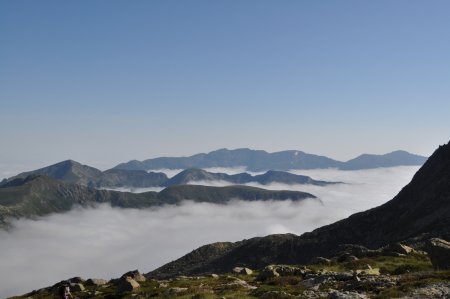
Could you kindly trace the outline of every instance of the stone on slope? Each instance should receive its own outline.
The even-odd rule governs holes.
[[[80,283],[71,283],[70,286],[70,290],[71,292],[75,292],[84,291],[85,289],[84,285]]]
[[[86,279],[85,285],[90,286],[98,286],[107,284],[107,280],[101,279],[91,278],[87,280]]]
[[[147,280],[146,279],[144,275],[142,274],[137,270],[132,270],[134,271],[130,271],[122,275],[122,277],[130,277],[134,280],[138,282],[142,282]]]
[[[125,292],[131,292],[140,287],[140,286],[134,279],[129,276],[125,277],[120,278],[117,287],[117,293],[120,294],[124,293]]]
[[[429,256],[431,261],[434,268],[439,270],[450,269],[450,242],[442,239],[437,238],[433,238],[427,241],[426,250]]]
[[[414,250],[414,249],[406,245],[399,243],[393,243],[383,248],[383,252],[388,253],[400,254],[405,255],[412,253]]]
[[[250,275],[254,272],[252,270],[246,267],[244,267],[239,273],[239,274],[246,275]]]

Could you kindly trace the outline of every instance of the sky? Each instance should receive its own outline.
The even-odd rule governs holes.
[[[32,169],[70,158],[103,169],[134,159],[140,160],[160,156],[182,156],[224,148],[248,148],[272,151],[295,149],[346,161],[362,153],[380,154],[400,149],[429,156],[436,147],[449,141],[450,116],[450,22],[448,1],[199,1],[0,1],[0,170],[3,174]]]

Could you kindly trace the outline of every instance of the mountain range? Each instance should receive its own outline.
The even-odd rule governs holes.
[[[33,174],[24,178],[20,177],[5,183],[0,187],[0,227],[8,227],[10,223],[10,218],[32,218],[49,214],[68,211],[75,205],[86,207],[92,207],[102,203],[109,203],[113,206],[128,208],[139,208],[169,204],[178,204],[185,200],[190,200],[198,202],[207,202],[221,204],[234,199],[238,199],[246,201],[261,200],[292,200],[296,201],[308,198],[316,199],[314,195],[307,193],[295,191],[275,191],[246,186],[215,187],[192,185],[180,185],[168,187],[160,192],[154,192],[136,193],[100,190],[76,184],[71,184],[42,175]]]
[[[238,265],[246,267],[259,269],[270,264],[306,264],[316,257],[332,257],[343,244],[354,244],[364,246],[371,249],[376,249],[395,242],[416,243],[434,237],[450,240],[450,143],[439,147],[415,175],[410,183],[403,188],[393,199],[378,207],[362,212],[354,214],[347,218],[299,236],[291,234],[279,235],[272,235],[245,240],[233,243],[229,242],[221,242],[203,246],[184,256],[149,273],[150,277],[169,277],[179,275],[191,275],[203,273],[223,273],[231,271],[230,267]]]
[[[22,173],[1,182],[0,186],[18,178],[25,178],[31,175],[44,175],[71,184],[76,184],[90,187],[101,188],[108,188],[131,187],[135,188],[158,187],[165,187],[202,181],[223,181],[233,184],[244,184],[253,182],[265,185],[272,183],[295,184],[309,184],[322,186],[336,182],[330,182],[314,180],[308,176],[298,175],[280,171],[267,171],[265,174],[253,176],[247,173],[241,173],[233,175],[229,175],[224,173],[214,173],[199,169],[187,169],[169,179],[164,173],[156,172],[147,172],[143,170],[134,170],[112,169],[103,172],[95,168],[71,160],[67,160],[62,162],[32,171]]]
[[[421,165],[426,161],[426,157],[413,154],[403,151],[396,151],[382,155],[364,154],[357,157],[346,162],[339,161],[323,156],[316,155],[294,150],[283,151],[271,153],[261,150],[253,150],[244,148],[232,150],[221,149],[207,153],[202,153],[187,157],[161,157],[142,161],[134,160],[116,165],[113,169],[138,170],[175,169],[200,168],[223,167],[235,167],[244,166],[249,171],[283,170],[302,169],[335,168],[346,170],[354,170],[407,165]]]

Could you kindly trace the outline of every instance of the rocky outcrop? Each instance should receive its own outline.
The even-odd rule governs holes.
[[[108,281],[104,279],[90,278],[91,279],[87,279],[85,283],[86,286],[99,286],[104,285],[108,283]]]
[[[131,277],[134,280],[138,282],[141,282],[146,281],[146,277],[137,270],[132,270],[134,271],[130,271],[122,275],[121,278]]]
[[[117,294],[121,294],[127,292],[131,292],[141,287],[140,286],[133,278],[132,278],[128,276],[127,277],[123,277],[119,279],[117,286]]]
[[[426,246],[426,250],[435,269],[446,270],[450,269],[450,243],[442,239],[436,238],[432,238],[427,242]]]

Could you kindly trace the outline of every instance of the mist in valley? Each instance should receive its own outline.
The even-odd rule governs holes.
[[[236,241],[257,236],[279,233],[291,233],[300,234],[349,216],[353,213],[380,205],[395,196],[410,180],[419,167],[395,167],[357,171],[343,171],[332,169],[291,171],[297,174],[309,175],[316,180],[339,181],[344,183],[325,186],[272,184],[268,185],[250,184],[249,185],[271,189],[301,190],[316,195],[319,200],[309,199],[298,202],[287,201],[247,202],[235,200],[225,205],[220,205],[187,201],[178,206],[166,206],[150,209],[120,209],[102,205],[95,209],[76,208],[66,214],[55,214],[35,220],[20,220],[14,222],[14,230],[0,232],[0,263],[1,297],[16,295],[53,284],[63,279],[78,276],[85,278],[108,278],[118,277],[129,270],[138,269],[142,272],[148,272],[187,253],[204,244],[219,241]],[[225,169],[207,169],[207,171],[234,173],[245,171],[241,168]],[[223,187],[228,182],[194,182],[196,183]],[[175,173],[168,171],[169,177]]]

